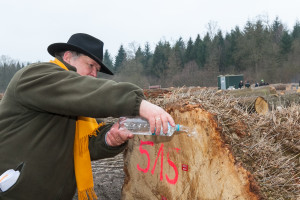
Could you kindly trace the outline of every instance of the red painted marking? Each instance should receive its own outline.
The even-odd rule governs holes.
[[[142,148],[142,145],[149,145],[153,146],[155,144],[151,141],[141,141],[140,144],[139,149],[141,154],[146,154],[148,163],[147,162],[147,167],[144,169],[139,166],[139,164],[137,164],[137,168],[138,170],[143,172],[146,173],[147,173],[150,167],[150,157],[148,151]]]
[[[188,165],[184,164],[182,164],[182,170],[184,171],[188,171]]]
[[[148,145],[153,146],[154,144],[154,142],[150,141],[143,141],[141,140],[139,148],[139,150],[141,154],[145,154],[147,157],[147,167],[145,168],[141,168],[139,164],[137,164],[137,168],[138,170],[143,172],[146,173],[149,171],[150,165],[150,156],[148,151],[144,149],[143,150],[143,145]],[[164,144],[162,143],[157,154],[154,165],[151,171],[151,175],[152,173],[153,175],[159,158],[161,155],[160,164],[160,179],[162,182],[163,178],[163,166],[164,148]],[[169,151],[167,154],[167,159],[169,166],[173,168],[174,170],[175,175],[173,179],[168,178],[168,174],[165,174],[166,178],[168,183],[173,184],[174,184],[177,182],[178,178],[178,169],[173,161],[170,160],[169,155]],[[187,171],[188,169],[188,165],[182,165],[182,170]],[[175,150],[178,154],[180,149],[178,148],[171,148],[168,150]],[[162,196],[162,198],[166,198]]]
[[[178,178],[178,170],[176,166],[169,158],[169,151],[167,155],[169,166],[170,164],[171,168],[172,166],[175,172],[175,176],[174,179],[169,179],[168,175],[166,173],[166,178],[169,183],[171,184],[175,184],[177,182]]]
[[[163,150],[164,144],[162,143],[157,155],[154,165],[151,171],[151,172],[153,175],[157,162],[158,159],[160,154],[161,154],[161,164],[160,179],[162,182],[163,178]]]
[[[163,196],[160,196],[163,198],[160,200],[167,200],[167,198]]]

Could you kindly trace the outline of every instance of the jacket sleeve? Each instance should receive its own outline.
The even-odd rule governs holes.
[[[91,160],[96,160],[104,158],[109,158],[115,156],[123,151],[126,147],[128,142],[126,142],[119,146],[113,147],[110,146],[106,144],[105,139],[106,134],[110,129],[112,127],[113,123],[109,123],[109,124],[103,126],[99,128],[99,132],[98,132],[97,136],[92,136],[89,141],[89,148]]]
[[[64,115],[73,116],[82,116],[100,118],[112,116],[114,117],[138,115],[140,103],[144,97],[142,89],[133,84],[124,82],[117,83],[115,81],[87,76],[82,76],[75,72],[71,71],[67,71],[52,63],[40,63],[29,66],[25,69],[22,69],[16,77],[15,85],[13,85],[15,98],[18,99],[19,103],[34,110],[42,112],[47,112]]]

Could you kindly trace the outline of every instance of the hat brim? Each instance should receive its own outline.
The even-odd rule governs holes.
[[[114,75],[108,67],[103,64],[103,62],[94,55],[77,46],[65,43],[56,43],[49,45],[47,49],[50,55],[51,55],[54,57],[55,57],[55,53],[71,50],[69,51],[75,51],[79,53],[81,53],[91,58],[97,62],[101,67],[100,72],[112,75]]]

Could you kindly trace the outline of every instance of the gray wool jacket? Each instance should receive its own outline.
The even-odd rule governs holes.
[[[131,83],[119,83],[109,80],[78,75],[74,67],[66,65],[70,71],[65,70],[53,63],[36,63],[28,66],[18,71],[12,79],[0,104],[0,175],[8,169],[17,169],[21,172],[16,184],[6,191],[0,193],[0,200],[71,200],[75,193],[76,187],[74,169],[73,150],[76,116],[82,116],[98,118],[128,116],[134,116],[139,114],[140,103],[144,97],[142,89]],[[110,129],[111,123],[101,128],[98,135],[90,138],[89,148],[92,160],[115,156],[124,149],[126,144],[116,147],[111,147],[105,144],[105,133]]]

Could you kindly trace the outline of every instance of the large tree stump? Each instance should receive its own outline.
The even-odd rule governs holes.
[[[154,136],[136,136],[130,141],[124,155],[124,163],[125,179],[122,191],[122,199],[126,200],[139,199],[147,200],[160,199],[168,200],[195,199],[203,200],[222,199],[259,199],[258,189],[250,173],[244,169],[241,165],[236,162],[231,152],[222,139],[213,115],[202,109],[200,105],[177,105],[173,105],[167,109],[170,114],[174,117],[175,121],[192,129],[187,133],[175,133],[172,137]],[[196,133],[191,130],[196,129]]]

